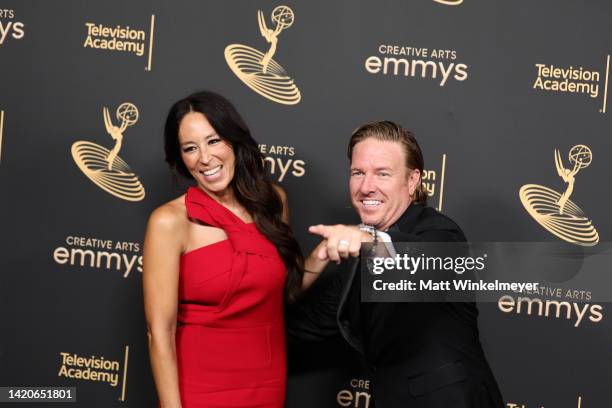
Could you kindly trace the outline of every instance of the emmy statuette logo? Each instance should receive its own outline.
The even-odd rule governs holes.
[[[569,161],[572,167],[565,169],[560,152],[555,148],[555,162],[557,173],[567,185],[566,190],[561,194],[547,187],[534,184],[528,184],[521,187],[519,194],[522,204],[530,215],[543,227],[556,236],[570,243],[583,246],[595,246],[599,241],[599,236],[591,221],[585,215],[578,205],[571,201],[570,197],[574,189],[575,177],[580,170],[589,166],[592,161],[592,153],[589,147],[585,145],[576,145],[569,151]]]
[[[145,196],[144,187],[126,162],[118,156],[123,143],[124,133],[128,127],[133,125],[138,121],[139,112],[134,104],[127,102],[120,105],[116,112],[116,117],[120,122],[120,126],[115,126],[107,107],[103,107],[103,117],[106,130],[115,142],[114,147],[110,151],[106,148],[88,141],[78,141],[73,144],[71,149],[72,157],[79,168],[88,178],[105,191],[119,198],[129,201],[141,201]]]
[[[240,44],[232,44],[227,46],[224,53],[227,64],[233,72],[239,79],[253,90],[269,100],[286,105],[294,105],[300,102],[301,94],[294,81],[287,73],[284,68],[273,59],[278,43],[278,35],[285,29],[289,28],[294,23],[294,13],[289,7],[282,5],[272,9],[271,20],[276,25],[273,29],[267,27],[263,12],[258,9],[258,21],[260,32],[270,46],[265,54],[251,47]]]

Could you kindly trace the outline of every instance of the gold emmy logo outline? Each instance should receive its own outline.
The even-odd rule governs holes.
[[[301,94],[293,79],[288,75],[284,68],[273,59],[277,47],[278,37],[282,30],[289,28],[294,23],[294,12],[287,6],[281,5],[274,8],[271,14],[271,21],[276,24],[274,29],[268,28],[262,11],[258,9],[258,23],[260,32],[270,47],[265,54],[251,47],[240,44],[230,44],[225,48],[224,55],[227,63],[231,70],[243,83],[262,96],[270,100],[281,104],[290,105],[298,104],[301,99]]]
[[[138,177],[124,160],[118,155],[123,143],[123,139],[125,130],[136,123],[139,117],[139,112],[136,106],[129,102],[124,102],[117,108],[116,116],[120,123],[119,127],[114,125],[107,107],[103,107],[103,117],[106,130],[116,143],[111,151],[104,147],[88,141],[76,141],[71,148],[72,157],[79,168],[90,180],[105,191],[119,198],[129,201],[141,201],[145,196],[145,190]]]
[[[582,246],[595,246],[599,241],[599,236],[591,220],[586,217],[580,207],[569,199],[573,192],[575,181],[575,177],[578,171],[589,166],[592,161],[592,152],[588,146],[580,144],[572,147],[568,155],[572,168],[565,168],[559,150],[555,149],[555,164],[558,175],[567,185],[565,191],[561,194],[547,187],[535,184],[528,184],[521,187],[519,193],[520,200],[527,211],[541,226],[556,236],[567,242]]]
[[[432,0],[435,2],[445,5],[453,6],[457,6],[462,4],[464,0]]]

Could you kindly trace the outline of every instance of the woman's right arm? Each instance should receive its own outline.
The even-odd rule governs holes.
[[[305,260],[304,267],[304,273],[302,283],[302,291],[307,290],[317,279],[329,262],[329,258],[325,254],[322,249],[326,246],[326,240],[323,240],[314,248]]]
[[[169,208],[164,206],[154,211],[149,220],[146,233],[143,254],[143,279],[144,301],[150,358],[154,378],[161,408],[180,408],[181,404],[179,388],[175,338],[178,302],[179,263],[182,250],[182,243],[180,237],[185,236],[182,232],[179,217]]]

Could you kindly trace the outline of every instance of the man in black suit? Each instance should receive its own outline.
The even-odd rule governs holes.
[[[495,379],[485,358],[478,336],[476,305],[470,302],[456,303],[446,302],[376,303],[360,302],[360,247],[363,242],[385,242],[385,247],[393,246],[393,242],[465,242],[466,238],[457,224],[435,210],[425,206],[427,196],[421,183],[423,159],[420,147],[411,133],[393,122],[383,121],[364,125],[353,132],[347,154],[351,163],[350,188],[352,203],[363,223],[359,226],[336,225],[332,226],[318,225],[310,228],[310,232],[322,236],[323,240],[306,262],[305,286],[309,286],[330,261],[343,262],[329,284],[305,302],[290,307],[287,322],[290,339],[320,339],[340,332],[346,341],[363,355],[371,370],[372,394],[376,407],[445,408],[503,407],[503,401]]]

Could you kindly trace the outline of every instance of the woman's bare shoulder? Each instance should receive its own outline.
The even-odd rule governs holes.
[[[171,231],[176,231],[186,227],[188,222],[187,213],[185,205],[185,196],[184,194],[179,197],[168,202],[155,209],[151,214],[149,220],[149,228]]]

